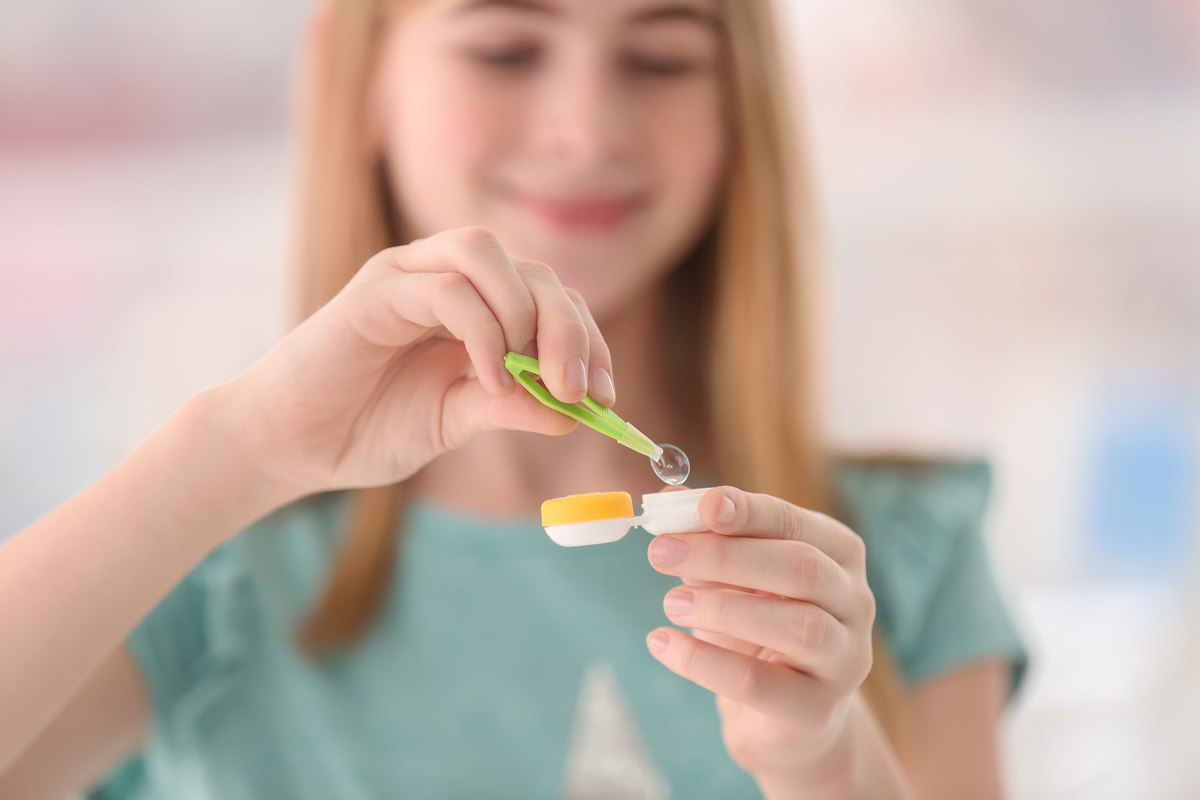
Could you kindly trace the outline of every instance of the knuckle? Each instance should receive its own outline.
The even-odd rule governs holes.
[[[398,267],[403,257],[404,246],[391,246],[381,250],[369,258],[367,263],[393,268]]]
[[[739,661],[739,665],[736,669],[735,684],[738,697],[744,700],[753,701],[764,699],[768,692],[769,677],[765,669],[760,669],[757,659],[744,659]]]
[[[587,310],[587,303],[582,294],[576,289],[569,287],[564,287],[564,291],[570,300],[582,311]]]
[[[458,299],[466,294],[474,291],[472,284],[463,274],[455,272],[439,274],[435,280],[433,290],[435,294],[446,300]]]
[[[775,523],[784,539],[796,541],[802,540],[804,531],[803,510],[788,502],[771,498],[768,502],[777,502],[781,505],[777,513],[771,515],[776,517]]]
[[[538,261],[524,260],[518,266],[518,270],[525,281],[547,286],[555,286],[559,285],[558,277],[551,267],[546,263]]]
[[[397,272],[405,272],[403,266],[405,258],[402,247],[390,247],[379,251],[368,258],[347,283],[357,283],[374,280],[378,280]]]
[[[522,303],[520,308],[516,309],[511,313],[505,314],[506,324],[512,328],[515,338],[520,339],[519,345],[523,346],[527,342],[535,338],[537,330],[536,319],[536,308],[533,302],[530,300]]]
[[[698,662],[698,648],[696,640],[686,636],[679,636],[677,644],[679,652],[678,659],[679,669],[681,673],[689,675],[693,674]]]
[[[795,643],[800,650],[806,652],[818,650],[824,643],[828,635],[828,624],[824,616],[816,611],[815,607],[806,604],[797,609],[789,618],[788,629],[788,640]]]
[[[799,547],[797,551],[796,560],[794,566],[794,576],[800,592],[810,592],[816,587],[823,585],[828,567],[826,561],[814,547]]]
[[[844,668],[839,673],[833,685],[847,692],[851,692],[859,688],[866,681],[874,666],[872,649],[869,636],[863,645],[852,647],[847,654]]]
[[[571,317],[563,320],[563,327],[559,333],[566,341],[581,344],[590,342],[590,335],[585,324],[577,317]]]
[[[861,568],[865,568],[867,552],[865,541],[861,537],[856,534],[851,534],[849,547],[853,566]]]
[[[798,541],[805,541],[811,520],[807,518],[807,512],[789,503],[784,515],[785,521],[785,529],[788,537]]]
[[[860,602],[861,608],[860,612],[865,622],[870,626],[874,623],[877,611],[877,602],[873,593],[868,587],[864,587]]]
[[[478,253],[493,250],[504,250],[498,238],[489,228],[481,226],[467,226],[453,231],[454,238],[458,245],[469,253]]]
[[[855,687],[859,686],[865,681],[874,665],[873,654],[873,650],[868,636],[863,647],[857,649],[857,654],[854,660],[854,667],[852,671]]]
[[[535,301],[526,293],[515,298],[514,306],[504,308],[500,310],[507,327],[512,327],[514,334],[519,334],[522,339],[521,346],[536,334],[536,323],[537,311]]]
[[[853,531],[846,527],[846,548],[849,565],[856,568],[861,567],[865,568],[867,552],[866,544],[863,538]]]
[[[696,596],[697,604],[706,619],[711,620],[711,624],[718,630],[723,631],[736,630],[735,620],[732,618],[737,614],[734,605],[734,599],[729,592],[718,591],[710,595],[699,591]]]
[[[589,348],[590,358],[593,364],[610,368],[609,370],[611,374],[611,355],[606,343],[599,335],[594,333],[589,336]]]
[[[554,275],[552,268],[544,262],[535,260],[526,259],[522,259],[519,263],[521,271],[525,272],[549,275]]]
[[[731,561],[731,557],[729,549],[731,543],[728,537],[699,535],[694,538],[697,546],[693,549],[696,554],[695,562],[707,565],[707,573],[715,580],[719,580],[719,576],[723,575]]]

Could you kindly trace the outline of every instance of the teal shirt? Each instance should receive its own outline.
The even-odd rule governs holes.
[[[643,637],[665,622],[661,598],[679,580],[655,572],[645,559],[649,537],[638,528],[614,544],[564,549],[551,542],[535,520],[494,522],[419,501],[408,509],[395,587],[363,643],[344,655],[316,663],[297,653],[291,636],[313,602],[336,546],[344,509],[343,495],[328,495],[280,510],[223,545],[190,574],[136,629],[126,643],[146,680],[154,717],[145,750],[91,793],[92,800],[291,798],[508,798],[534,800],[568,797],[721,798],[761,796],[752,778],[733,763],[724,748],[713,694],[668,671],[648,654]],[[991,480],[986,464],[956,462],[920,470],[843,466],[837,477],[847,514],[868,545],[868,576],[877,598],[877,621],[905,678],[914,684],[978,658],[998,657],[1012,664],[1014,687],[1024,670],[1025,654],[996,588],[979,531]]]

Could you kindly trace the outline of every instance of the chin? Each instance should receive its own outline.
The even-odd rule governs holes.
[[[656,263],[647,262],[644,254],[636,255],[628,251],[615,249],[605,253],[579,252],[580,248],[573,252],[551,252],[531,257],[549,264],[564,286],[575,289],[582,294],[592,313],[598,320],[616,313],[654,285],[667,270]]]

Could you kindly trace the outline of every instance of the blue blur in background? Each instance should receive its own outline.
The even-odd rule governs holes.
[[[1165,401],[1157,403],[1125,403],[1108,411],[1097,428],[1095,448],[1089,472],[1087,523],[1090,559],[1098,572],[1124,577],[1142,575],[1176,579],[1187,577],[1195,545],[1197,464],[1193,416],[1182,406]]]

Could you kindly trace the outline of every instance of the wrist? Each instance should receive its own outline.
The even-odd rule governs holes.
[[[255,446],[255,439],[250,421],[240,410],[232,383],[226,383],[203,391],[188,399],[173,416],[163,431],[178,454],[192,462],[189,471],[193,477],[193,489],[213,505],[210,529],[218,538],[217,544],[260,517],[309,493],[281,478]]]
[[[852,698],[839,713],[840,719],[830,726],[820,740],[812,743],[804,755],[785,767],[755,771],[753,775],[766,800],[787,800],[802,796],[806,798],[839,798],[856,797],[856,755],[854,729],[858,698]]]
[[[862,695],[857,692],[849,698],[840,723],[806,761],[790,771],[780,771],[754,775],[767,800],[789,800],[800,797],[810,800],[821,798],[852,798],[869,797],[875,800],[913,800],[914,794],[895,753]]]

